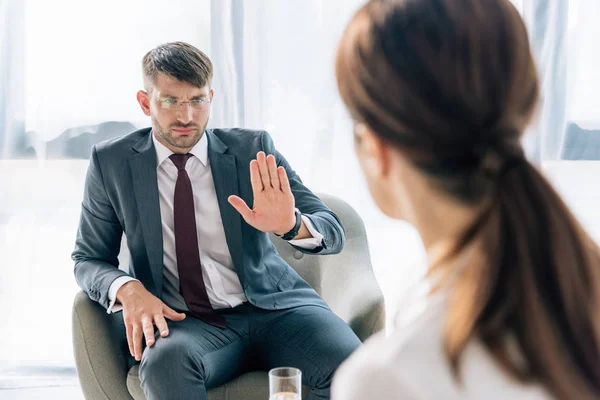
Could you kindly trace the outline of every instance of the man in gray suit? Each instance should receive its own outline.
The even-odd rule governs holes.
[[[349,327],[329,309],[325,302],[278,254],[267,233],[274,232],[303,253],[332,254],[340,252],[344,244],[344,230],[338,218],[304,184],[277,150],[267,132],[238,129],[206,129],[214,93],[211,88],[212,64],[206,55],[191,45],[179,42],[161,45],[143,56],[144,89],[136,95],[143,112],[151,118],[152,126],[94,146],[86,179],[80,223],[73,255],[76,280],[83,290],[111,313],[122,310],[122,340],[126,340],[131,356],[140,362],[140,377],[147,399],[207,399],[206,389],[220,385],[247,370],[266,370],[280,366],[294,366],[303,371],[303,383],[311,387],[310,399],[328,399],[331,379],[337,367],[361,344]],[[122,234],[125,233],[131,257],[129,273],[117,268]]]

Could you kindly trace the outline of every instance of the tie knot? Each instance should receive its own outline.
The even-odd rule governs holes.
[[[177,170],[184,170],[187,160],[193,155],[189,153],[185,153],[187,154],[173,154],[169,157],[177,168],[179,169]]]

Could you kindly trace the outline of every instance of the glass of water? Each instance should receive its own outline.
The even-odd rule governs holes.
[[[301,394],[302,382],[301,371],[298,369],[290,367],[283,367],[279,368],[276,368],[269,371],[269,390],[270,395],[269,400],[301,400]]]

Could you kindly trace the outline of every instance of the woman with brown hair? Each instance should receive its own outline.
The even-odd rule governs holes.
[[[333,398],[341,400],[366,399],[561,399],[578,400],[600,398],[600,252],[547,181],[525,157],[519,140],[536,109],[539,85],[525,26],[517,11],[508,0],[370,0],[352,19],[339,45],[336,68],[339,91],[355,122],[355,149],[375,202],[386,215],[412,223],[419,231],[429,256],[431,289],[410,324],[397,329],[387,337],[375,337],[344,364],[334,379]]]

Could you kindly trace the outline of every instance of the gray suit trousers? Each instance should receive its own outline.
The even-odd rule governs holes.
[[[248,371],[260,370],[267,371],[273,368],[285,366],[295,367],[302,371],[303,384],[310,387],[309,400],[329,399],[331,381],[337,368],[361,343],[350,327],[330,310],[320,306],[310,305],[281,310],[264,310],[247,303],[237,307],[218,311],[225,317],[227,324],[225,329],[217,328],[189,315],[182,321],[168,321],[169,336],[162,338],[157,331],[155,345],[144,349],[139,371],[142,388],[148,400],[207,399],[207,389],[216,387]],[[123,349],[131,366],[136,362],[129,354],[121,314],[113,314],[113,321],[119,325],[118,330]]]

